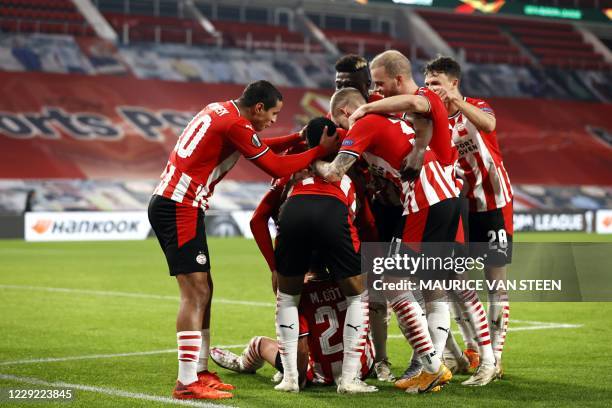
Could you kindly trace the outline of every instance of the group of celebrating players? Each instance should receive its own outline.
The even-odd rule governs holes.
[[[337,385],[338,393],[376,392],[377,388],[362,381],[374,370],[376,377],[410,393],[437,392],[452,379],[452,373],[475,373],[461,384],[481,387],[502,376],[502,353],[509,321],[508,296],[502,289],[490,293],[487,312],[474,290],[447,291],[368,290],[361,266],[361,242],[385,242],[412,255],[452,256],[459,247],[485,260],[485,279],[504,280],[512,255],[512,191],[496,140],[494,111],[484,100],[463,97],[459,91],[461,68],[452,58],[438,57],[425,67],[425,87],[419,87],[413,79],[410,61],[398,51],[390,50],[376,56],[370,63],[355,54],[342,57],[336,64],[336,91],[331,99],[329,117],[312,119],[299,133],[281,137],[260,139],[257,133],[272,125],[282,108],[282,94],[265,80],[250,83],[238,100],[211,103],[193,118],[180,137],[149,203],[149,218],[180,291],[181,298],[177,321],[179,375],[172,395],[179,399],[231,399],[233,387],[208,370],[209,355],[220,366],[238,372],[253,373],[267,362],[278,369],[276,391],[297,392],[308,383]],[[250,228],[272,272],[272,285],[276,298],[276,338],[254,337],[240,356],[223,349],[210,348],[210,308],[213,290],[203,216],[216,184],[228,173],[241,155],[274,178],[273,185],[254,213]],[[389,309],[394,312],[403,335],[413,350],[413,358],[399,380],[392,375],[386,349]],[[461,349],[450,332],[451,309],[462,334],[466,349]],[[279,231],[274,245],[267,224],[273,218]],[[383,278],[390,283],[402,281],[404,275],[389,273]]]

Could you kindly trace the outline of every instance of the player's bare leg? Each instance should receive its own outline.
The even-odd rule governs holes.
[[[196,272],[188,274],[180,274],[176,276],[180,292],[180,304],[176,323],[179,366],[177,384],[172,396],[179,399],[216,399],[231,398],[232,394],[208,387],[200,382],[197,374],[197,370],[202,344],[202,330],[203,322],[211,301],[210,272]]]
[[[503,375],[502,358],[502,354],[508,329],[510,309],[509,304],[508,294],[506,290],[497,290],[488,294],[488,321],[491,333],[491,341],[496,362],[496,377],[500,379]],[[506,281],[507,266],[490,266],[486,265],[484,270],[486,279],[490,282],[495,281]]]
[[[208,370],[208,360],[210,353],[210,325],[211,309],[213,290],[214,287],[210,272],[207,280],[210,291],[209,300],[203,318],[201,334],[201,343],[200,356],[198,361],[197,370],[198,379],[202,384],[218,390],[227,391],[232,391],[235,387],[231,384],[223,383],[217,374]]]
[[[277,303],[276,314],[276,327],[279,350],[284,370],[283,380],[274,389],[286,392],[299,392],[299,378],[297,357],[297,353],[299,333],[299,325],[298,306],[304,278],[304,276],[285,276],[278,274],[278,281]]]
[[[375,362],[374,367],[376,376],[379,381],[394,382],[395,378],[391,371],[390,364],[387,353],[386,345],[388,333],[389,315],[389,311],[386,299],[374,301],[370,293],[369,314],[371,335],[375,353]]]
[[[339,286],[346,299],[347,307],[345,320],[345,324],[343,330],[343,351],[342,374],[337,389],[338,393],[358,393],[375,392],[379,390],[376,387],[368,385],[364,382],[360,380],[361,356],[365,347],[367,333],[369,328],[367,292],[365,290],[365,275],[362,274],[337,281]]]

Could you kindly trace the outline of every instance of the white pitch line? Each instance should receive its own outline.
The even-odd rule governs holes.
[[[27,359],[23,360],[7,361],[0,362],[0,366],[33,364],[40,363],[57,362],[92,359],[99,359],[121,357],[141,356],[171,353],[176,353],[178,349],[174,348],[172,349],[156,350],[150,351],[125,353],[107,354],[98,354],[90,355],[74,356],[51,358]],[[246,344],[236,344],[232,345],[223,345],[211,346],[216,348],[231,349],[246,347]]]
[[[540,325],[534,325],[522,327],[509,327],[508,330],[509,332],[528,331],[536,330],[557,329],[562,329],[579,328],[584,325],[571,324],[553,323],[545,323]],[[401,334],[393,334],[388,336],[388,338],[406,338]],[[459,330],[451,332],[456,335],[460,334]],[[528,321],[519,321],[525,323],[533,323]],[[513,322],[519,322],[517,319]]]
[[[13,381],[33,385],[57,388],[67,388],[96,393],[125,398],[150,401],[175,405],[209,408],[226,408],[226,406],[207,402],[201,402],[173,399],[168,397],[164,397],[140,393],[135,393],[118,389],[92,386],[84,384],[76,384],[61,382],[50,382],[35,378],[14,376],[15,375],[0,374],[0,379]]]
[[[161,295],[131,292],[109,291],[105,291],[81,289],[65,288],[46,287],[22,285],[12,285],[0,284],[0,289],[7,289],[26,290],[50,292],[69,293],[104,296],[136,298],[149,299],[179,301],[179,297],[177,296]],[[275,307],[274,303],[251,301],[236,300],[220,298],[213,298],[213,303],[231,304],[261,307]]]

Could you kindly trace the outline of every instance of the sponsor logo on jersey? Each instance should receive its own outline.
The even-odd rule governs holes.
[[[251,141],[253,145],[254,146],[258,148],[262,146],[262,144],[257,134],[253,134]]]

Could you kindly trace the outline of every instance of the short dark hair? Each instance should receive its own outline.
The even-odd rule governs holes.
[[[434,59],[428,62],[424,69],[425,76],[426,74],[435,72],[438,73],[444,73],[449,77],[453,77],[457,79],[461,79],[461,68],[458,62],[453,59],[454,58],[443,56],[439,56]]]
[[[239,99],[240,104],[246,107],[251,107],[261,102],[264,106],[265,110],[275,107],[278,101],[282,101],[283,99],[282,95],[278,89],[268,81],[260,80],[251,83],[247,85]]]
[[[309,148],[315,147],[320,144],[320,140],[323,134],[323,130],[326,125],[328,127],[327,134],[332,135],[336,130],[336,125],[329,119],[325,117],[318,117],[309,121],[306,127],[306,137]]]
[[[336,72],[340,72],[353,73],[361,70],[365,68],[368,69],[368,61],[364,58],[358,55],[354,54],[349,54],[343,56],[337,60],[335,64],[335,68]]]

